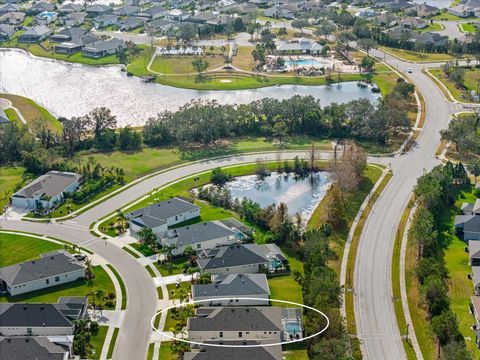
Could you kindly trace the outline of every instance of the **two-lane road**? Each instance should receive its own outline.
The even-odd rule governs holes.
[[[440,163],[435,157],[435,152],[440,143],[440,130],[446,128],[452,114],[463,109],[460,105],[447,102],[443,94],[428,76],[421,72],[424,65],[407,63],[377,50],[371,50],[372,54],[382,59],[403,73],[410,67],[413,71],[408,76],[423,95],[426,106],[426,122],[414,148],[408,153],[390,160],[394,175],[374,206],[366,222],[360,239],[356,261],[354,277],[355,311],[358,337],[361,341],[361,347],[365,359],[407,359],[397,324],[392,299],[391,270],[394,241],[400,218],[407,204],[418,177]]]

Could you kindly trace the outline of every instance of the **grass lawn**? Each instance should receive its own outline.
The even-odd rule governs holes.
[[[97,360],[101,358],[100,357],[104,343],[106,335],[108,330],[108,326],[99,326],[98,333],[95,335],[91,337],[90,344],[91,342],[92,347],[95,351],[95,355],[91,356],[93,360]]]
[[[13,106],[17,108],[21,113],[27,122],[30,127],[35,131],[36,129],[36,125],[35,123],[38,119],[44,122],[49,129],[56,133],[60,133],[62,129],[62,126],[60,122],[44,108],[37,104],[32,100],[21,96],[8,94],[0,93],[0,98],[5,98],[11,101]]]
[[[439,23],[434,23],[432,24],[428,24],[428,26],[419,30],[419,33],[428,32],[432,32],[439,31],[443,30],[443,26]]]
[[[161,346],[160,348],[158,360],[177,360],[177,355],[173,353],[171,348],[170,346],[170,342],[166,342],[164,341]]]
[[[276,276],[268,279],[268,282],[271,294],[270,293],[270,298],[276,300],[282,300],[289,301],[301,304],[303,303],[302,288],[300,284],[296,282],[293,275],[289,273],[289,275]],[[272,306],[285,307],[292,307],[292,305],[284,303],[278,302],[272,302]]]
[[[476,28],[474,24],[472,23],[461,23],[463,24],[459,24],[460,28],[463,32],[471,33],[475,33],[476,32]]]
[[[179,56],[161,56],[156,56],[151,66],[151,70],[163,74],[182,74],[195,73],[196,71],[192,65],[192,61],[198,57],[194,56],[185,55]],[[207,71],[210,70],[216,69],[224,65],[224,57],[221,55],[208,55],[200,57],[208,62]]]
[[[167,276],[181,274],[183,271],[184,266],[187,262],[188,261],[183,258],[176,258],[172,260],[170,264],[160,264],[156,262],[154,264],[157,269],[158,269],[162,276]]]
[[[446,12],[443,12],[439,14],[432,17],[432,19],[437,20],[449,20],[452,21],[459,20],[463,19],[459,17]]]
[[[10,108],[4,110],[8,118],[11,122],[16,124],[18,127],[23,126],[23,124],[18,114],[14,109]]]
[[[10,200],[10,196],[18,189],[23,182],[23,176],[25,169],[19,166],[20,167],[0,167],[0,211],[8,204]]]
[[[451,237],[451,241],[444,253],[445,263],[449,273],[448,285],[449,289],[449,297],[451,301],[451,308],[457,317],[460,331],[465,338],[467,348],[472,354],[475,359],[480,359],[480,352],[476,346],[475,341],[475,332],[470,328],[475,321],[469,310],[470,297],[474,295],[472,281],[467,278],[468,274],[471,273],[471,268],[468,262],[468,253],[464,250],[468,245],[455,235]],[[475,203],[476,198],[473,192],[473,187],[469,187],[458,191],[457,199],[454,206],[444,212],[444,230],[452,229],[455,215],[459,213],[460,208],[463,202]]]
[[[239,46],[237,49],[237,54],[233,57],[232,61],[232,65],[237,68],[248,71],[252,71],[254,67],[255,63],[253,58],[251,54],[254,48],[253,46]]]
[[[463,55],[458,55],[442,53],[427,53],[395,48],[380,46],[380,49],[390,53],[402,59],[407,61],[420,62],[428,62],[447,61],[467,58]]]
[[[284,358],[286,360],[307,360],[309,359],[307,350],[288,350],[283,352]]]
[[[480,81],[480,69],[475,68],[466,68],[464,79],[464,83],[465,89],[461,89],[456,86],[456,84],[446,77],[442,69],[433,69],[429,70],[432,75],[441,82],[445,85],[455,99],[459,101],[468,102],[469,100],[469,94],[471,90],[477,91],[479,87]]]
[[[179,284],[181,285],[177,288],[176,284],[168,284],[167,286],[167,290],[169,295],[169,299],[179,299],[177,292],[180,289],[182,289],[189,293],[191,292],[191,285],[192,285],[188,280],[187,282],[183,282]]]
[[[25,236],[17,234],[12,234],[0,233],[0,247],[1,251],[0,258],[0,267],[7,266],[26,261],[38,258],[40,254],[61,249],[63,249],[62,245],[45,240],[42,240],[37,238]]]

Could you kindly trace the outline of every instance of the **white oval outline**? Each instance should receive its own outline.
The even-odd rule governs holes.
[[[151,320],[151,325],[154,331],[158,332],[162,336],[174,341],[179,341],[193,345],[230,348],[243,348],[266,347],[281,345],[285,345],[304,341],[320,335],[322,333],[329,327],[330,321],[328,317],[324,313],[317,309],[306,305],[284,300],[272,299],[263,299],[252,297],[223,297],[218,298],[190,301],[170,306],[155,313]],[[266,302],[277,302],[294,305],[308,309],[321,315],[328,321],[325,327],[316,333],[303,338],[277,343],[272,343],[249,345],[230,345],[206,343],[187,340],[168,335],[166,331],[161,331],[155,327],[154,323],[157,316],[171,309],[183,307],[189,305],[204,303],[215,301],[223,301],[227,300],[229,301],[233,300],[263,300]],[[243,307],[236,305],[232,307]],[[246,305],[245,307],[256,307]],[[222,306],[212,306],[218,308]],[[217,341],[216,339],[211,341]]]

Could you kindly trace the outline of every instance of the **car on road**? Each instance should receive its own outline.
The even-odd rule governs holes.
[[[407,73],[413,73],[413,69],[411,68],[407,68]]]

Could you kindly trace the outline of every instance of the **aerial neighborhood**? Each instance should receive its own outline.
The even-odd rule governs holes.
[[[414,360],[480,360],[480,0],[0,0],[0,360]]]

